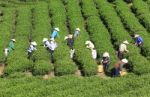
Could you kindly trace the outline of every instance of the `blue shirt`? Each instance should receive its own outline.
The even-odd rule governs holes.
[[[143,43],[143,41],[142,37],[138,37],[136,40],[136,43],[139,44]]]
[[[57,38],[55,37],[59,36],[57,31],[55,30],[54,30],[51,35],[51,38]]]
[[[10,51],[14,50],[14,45],[13,41],[10,41],[9,45],[8,46],[8,50]]]

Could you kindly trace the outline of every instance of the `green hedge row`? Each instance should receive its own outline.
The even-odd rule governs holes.
[[[150,21],[149,16],[150,18],[150,12],[149,7],[147,3],[141,0],[133,0],[133,4],[132,8],[134,13],[135,13],[137,17],[147,30],[150,31]]]
[[[27,52],[28,42],[28,36],[31,30],[31,12],[30,8],[26,7],[20,7],[17,11],[18,17],[16,17],[17,21],[16,28],[16,32],[14,33],[16,41],[15,46],[15,50],[11,54],[8,59],[8,65],[6,69],[5,68],[5,73],[9,74],[12,73],[16,72],[23,71],[31,70],[33,66],[32,62],[27,59],[27,54],[26,50]]]
[[[130,10],[126,4],[126,3],[120,0],[118,0],[115,2],[116,6],[116,10],[122,21],[127,29],[129,29],[130,33],[131,34],[136,33],[142,36],[144,40],[144,43],[143,48],[144,48],[141,53],[145,56],[149,58],[147,59],[150,59],[150,42],[149,44],[150,38],[148,32],[146,31],[144,27],[140,24],[138,20],[135,16],[136,15],[132,14]]]
[[[34,25],[32,32],[31,31],[32,40],[37,42],[38,43],[37,50],[34,55],[36,60],[34,67],[33,74],[38,75],[36,74],[41,75],[47,74],[54,71],[54,67],[51,62],[50,55],[49,53],[43,45],[42,47],[43,41],[42,43],[43,38],[48,38],[49,36],[49,32],[51,27],[49,22],[50,18],[49,20],[49,15],[48,15],[49,13],[48,4],[43,2],[39,2],[41,3],[37,3],[36,6],[32,6],[35,7],[31,10],[33,10],[32,16],[33,20],[33,27]]]
[[[89,40],[89,36],[84,27],[84,20],[83,20],[79,4],[78,4],[79,2],[75,0],[64,0],[64,3],[66,7],[69,24],[72,34],[74,32],[75,28],[79,27],[81,30],[79,37],[77,37],[75,41],[75,45],[76,53],[75,60],[79,63],[80,67],[82,67],[84,75],[88,76],[95,75],[97,70],[97,66],[96,61],[92,59],[91,55],[91,51],[87,49],[86,50],[85,41]]]
[[[115,14],[115,9],[113,9],[113,6],[104,0],[96,0],[96,2],[99,12],[101,16],[105,22],[107,27],[110,32],[111,33],[114,44],[118,47],[120,43],[121,43],[125,40],[128,40],[130,43],[132,40],[130,36],[126,30],[124,28],[119,17],[118,17],[116,12]],[[150,69],[149,67],[150,63],[149,62],[146,58],[141,55],[139,49],[133,44],[131,42],[128,48],[130,52],[129,52],[127,57],[129,61],[129,63],[133,65],[134,67],[134,73],[139,74],[141,74],[148,73]]]
[[[65,9],[61,1],[62,0],[49,0],[49,7],[51,18],[51,23],[53,28],[55,27],[59,27],[60,31],[59,34],[60,38],[56,38],[56,40],[58,44],[58,49],[57,47],[54,54],[55,62],[55,71],[56,75],[60,75],[58,76],[69,74],[74,74],[76,72],[77,68],[76,64],[73,61],[70,57],[70,55],[69,51],[70,51],[67,45],[66,46],[66,41],[64,41],[64,37],[68,34],[68,32],[66,28],[66,20]],[[48,31],[50,32],[49,34],[50,36],[51,30]]]
[[[108,52],[109,52],[111,59],[111,68],[114,65],[117,60],[117,58],[115,50],[114,51],[113,46],[111,42],[111,38],[108,31],[103,24],[98,15],[98,12],[94,4],[93,0],[81,0],[82,6],[82,11],[86,20],[85,20],[87,24],[87,29],[89,32],[90,38],[94,43],[97,50],[97,52],[100,56],[102,58],[103,53],[107,51]]]

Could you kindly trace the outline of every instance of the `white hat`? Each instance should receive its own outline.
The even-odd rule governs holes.
[[[72,38],[73,36],[74,35],[70,34],[69,33],[68,38]]]
[[[43,38],[43,42],[46,42],[48,39],[49,38]]]
[[[53,38],[50,39],[51,41],[55,41],[55,39]]]
[[[33,44],[31,45],[37,46],[37,43],[34,41],[30,43]]]
[[[137,35],[136,33],[134,37],[136,38],[139,37],[138,33]]]
[[[90,43],[92,41],[86,41],[85,43],[86,45]]]
[[[16,42],[16,40],[14,39],[10,39],[14,42]]]
[[[110,57],[108,52],[104,52],[106,53],[103,53],[103,57]]]
[[[128,64],[128,60],[126,59],[122,59],[121,61],[126,64],[127,62]]]
[[[53,29],[57,30],[55,31],[60,31],[58,27],[57,27]]]
[[[76,28],[77,31],[80,31],[80,28]]]
[[[68,36],[65,36],[64,40],[68,39]]]
[[[127,40],[122,43],[126,44],[129,44],[129,42]]]

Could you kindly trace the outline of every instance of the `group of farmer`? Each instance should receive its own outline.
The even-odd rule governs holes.
[[[123,66],[124,68],[124,65],[128,63],[128,61],[125,57],[124,55],[130,51],[127,48],[127,47],[129,44],[130,43],[126,40],[121,43],[117,52],[117,55],[119,60],[114,66],[113,76],[115,77],[120,75],[120,71],[121,73]],[[59,35],[59,31],[60,31],[58,27],[54,28],[50,36],[50,40],[47,38],[43,38],[43,45],[50,54],[52,59],[55,57],[53,55],[55,50],[58,46],[57,42],[54,40],[58,37],[60,37]],[[70,51],[68,53],[70,54],[70,58],[73,58],[75,53],[74,43],[76,38],[79,36],[80,32],[80,28],[76,28],[73,34],[68,34],[68,35],[64,37],[65,42],[66,40],[66,44],[70,49]],[[108,72],[108,68],[110,63],[110,56],[108,52],[107,51],[103,53],[101,63],[103,65],[103,69],[106,74]],[[89,49],[90,49],[91,53],[91,57],[96,60],[97,58],[97,52],[93,43],[91,42],[93,41],[88,40],[86,41],[85,42],[86,48]],[[28,54],[27,58],[30,59],[31,59],[32,56],[35,50],[36,52],[37,48],[37,43],[35,41],[31,41],[27,50],[27,54]],[[13,50],[14,50],[14,44],[16,41],[15,39],[11,39],[9,44],[7,48],[5,48],[4,53],[6,57],[7,57],[9,53]],[[141,47],[142,47],[143,43],[143,40],[141,36],[137,34],[135,34],[132,36],[136,39],[135,44],[136,46]]]

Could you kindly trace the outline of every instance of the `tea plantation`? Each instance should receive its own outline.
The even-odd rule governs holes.
[[[0,97],[150,97],[150,26],[150,0],[0,0],[0,11],[3,13],[0,17],[0,61],[5,61],[4,74],[0,78]],[[115,63],[118,61],[116,51],[120,45],[124,40],[128,40],[130,43],[128,47],[129,51],[130,52],[125,55],[133,69],[128,71],[127,75],[120,77],[111,77],[110,75]],[[111,61],[109,68],[109,75],[98,74],[97,71],[99,61],[92,59],[90,50],[86,48],[85,43],[86,40],[90,40],[94,43],[98,56],[98,60],[101,60],[102,56],[105,51],[108,51],[110,55]],[[54,53],[54,59],[53,61],[46,49],[43,47],[42,42],[43,38],[49,38],[54,27],[59,27],[60,30],[59,35],[61,37],[55,39],[59,46]],[[69,49],[64,38],[68,33],[74,33],[75,28],[80,28],[81,32],[74,44],[75,51],[75,55],[73,59],[70,58]],[[33,40],[37,42],[37,50],[33,55],[32,60],[27,59],[27,50],[30,40]],[[8,56],[7,60],[5,60],[4,51],[12,37],[16,39],[15,48]],[[136,46],[132,37],[134,33],[138,34],[144,39],[144,43],[142,49]],[[132,1],[130,3],[126,1]]]

